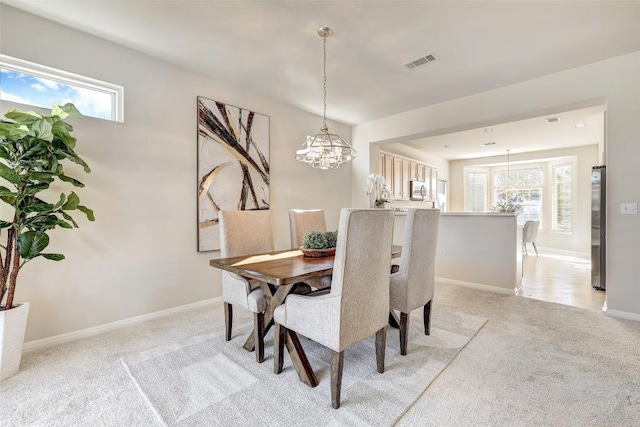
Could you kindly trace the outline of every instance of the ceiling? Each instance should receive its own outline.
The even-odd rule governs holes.
[[[605,113],[605,105],[567,111],[562,113],[537,117],[437,136],[402,143],[427,152],[433,155],[449,160],[455,160],[494,156],[507,154],[507,150],[512,154],[597,144],[601,143],[604,139]],[[551,123],[546,121],[552,119]]]
[[[335,34],[327,40],[327,117],[351,125],[478,93],[639,50],[640,1],[255,1],[232,1],[0,0],[12,6],[233,84],[246,90],[266,96],[317,114],[322,114],[322,39],[316,34],[319,26],[330,26]],[[410,71],[402,65],[432,52],[438,60]],[[499,141],[504,150],[517,142],[510,137]],[[425,144],[445,145],[428,139]],[[490,136],[498,139],[498,132]],[[574,120],[588,121],[587,117]]]

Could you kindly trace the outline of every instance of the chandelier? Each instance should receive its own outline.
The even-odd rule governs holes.
[[[312,168],[325,170],[338,168],[343,163],[356,158],[357,152],[342,138],[338,135],[329,133],[326,121],[326,112],[327,106],[326,99],[327,87],[326,82],[327,78],[326,71],[326,39],[333,33],[329,27],[321,27],[318,31],[319,36],[323,38],[324,52],[323,71],[324,81],[323,79],[324,95],[323,126],[321,127],[320,132],[314,136],[307,136],[307,139],[296,152],[296,160],[308,163]]]

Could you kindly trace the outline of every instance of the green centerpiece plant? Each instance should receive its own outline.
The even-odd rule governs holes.
[[[303,239],[303,248],[308,249],[324,249],[335,248],[337,244],[337,231],[311,231],[305,235]]]
[[[303,238],[303,245],[301,249],[305,256],[316,257],[320,257],[334,255],[337,243],[337,231],[309,231]]]

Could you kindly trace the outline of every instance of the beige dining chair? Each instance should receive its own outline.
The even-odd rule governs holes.
[[[259,210],[255,211],[219,211],[220,238],[221,258],[247,255],[274,251],[274,245],[271,220],[271,214],[269,210]],[[254,329],[256,348],[256,359],[260,364],[264,359],[264,312],[266,308],[266,300],[262,290],[256,282],[248,280],[234,273],[222,271],[222,295],[224,303],[225,321],[225,341],[231,340],[233,317],[233,306],[239,306],[252,312],[254,316]]]
[[[536,241],[540,222],[539,220],[530,220],[526,221],[523,227],[523,253],[528,254],[526,243],[531,242],[536,253],[536,257],[538,257],[538,253],[536,245]]]
[[[435,262],[440,212],[438,209],[407,209],[401,259],[399,265],[399,270],[395,273],[391,274],[389,282],[390,296],[390,309],[400,311],[399,331],[401,355],[406,355],[409,330],[409,318],[411,311],[423,306],[423,319],[425,335],[430,335],[431,304],[434,294]]]
[[[378,209],[342,209],[340,219],[331,290],[327,293],[316,296],[289,295],[284,304],[276,308],[274,315],[276,326],[274,348],[274,373],[280,373],[283,366],[283,347],[287,334],[298,333],[332,350],[331,365],[331,399],[333,408],[339,408],[344,355],[344,351],[350,346],[375,334],[377,369],[380,373],[384,372],[384,356],[389,308],[388,278],[394,219],[393,211]]]
[[[291,249],[297,249],[304,245],[304,236],[311,231],[327,231],[324,210],[320,209],[312,209],[308,210],[296,209],[290,209],[289,214],[290,231]],[[331,284],[331,275],[310,279],[303,282],[314,288],[321,289],[328,288]]]

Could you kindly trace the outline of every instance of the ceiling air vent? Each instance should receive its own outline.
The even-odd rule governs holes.
[[[404,63],[404,67],[410,70],[423,66],[429,63],[437,60],[436,56],[432,53],[429,54],[414,60],[405,64]]]
[[[554,117],[547,118],[544,120],[548,123],[555,123],[560,121],[560,117],[556,117],[558,116]]]

